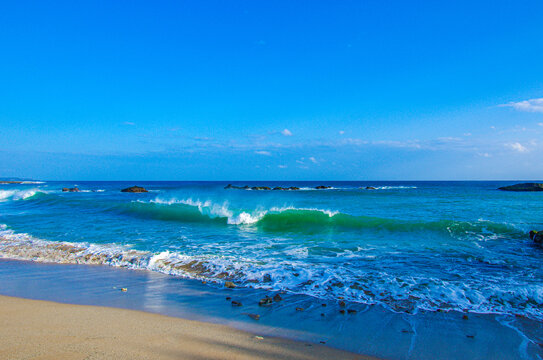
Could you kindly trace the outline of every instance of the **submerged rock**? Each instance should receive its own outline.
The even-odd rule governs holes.
[[[233,282],[227,281],[224,286],[227,288],[235,288],[236,286]]]
[[[238,307],[242,306],[242,303],[238,301],[233,301],[231,302],[232,306],[234,306]]]
[[[532,230],[529,234],[531,240],[540,245],[543,245],[543,231],[536,231]]]
[[[255,320],[259,320],[260,319],[260,315],[256,314],[248,313],[250,314],[247,314],[249,317]]]
[[[276,294],[273,298],[274,301],[279,302],[277,301],[281,301],[284,299],[279,295],[281,294]]]
[[[320,185],[321,186],[316,186],[315,189],[330,189],[331,187],[332,186],[328,186]]]
[[[81,190],[76,187],[72,188],[62,188],[62,191],[65,192],[80,192]]]
[[[126,188],[121,190],[121,192],[139,193],[145,193],[149,191],[145,189],[145,188],[137,186],[131,186],[133,187]]]
[[[543,191],[543,183],[520,183],[522,184],[518,184],[497,188],[500,190],[507,191],[526,192]]]
[[[253,190],[271,190],[271,188],[266,186],[256,186],[254,187],[250,188]]]
[[[364,188],[367,190],[376,190],[376,188],[371,186],[368,186]]]
[[[271,297],[267,296],[266,297],[260,300],[259,302],[259,306],[267,306],[271,305],[273,301]]]

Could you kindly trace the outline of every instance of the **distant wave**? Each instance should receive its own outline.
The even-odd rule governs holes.
[[[28,199],[38,194],[44,194],[47,192],[37,189],[29,189],[25,190],[0,190],[0,201],[13,200],[23,200]]]

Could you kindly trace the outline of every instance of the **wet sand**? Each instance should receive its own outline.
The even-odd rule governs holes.
[[[262,338],[250,333],[234,329],[226,326],[130,310],[94,306],[74,305],[4,296],[0,296],[0,358],[7,359],[143,359],[374,359],[321,345],[270,337]]]

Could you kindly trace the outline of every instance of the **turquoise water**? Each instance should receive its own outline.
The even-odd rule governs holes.
[[[209,287],[220,287],[227,279],[241,286],[285,291],[325,300],[341,298],[353,303],[379,304],[397,313],[415,313],[421,310],[454,310],[478,313],[515,314],[543,321],[543,249],[532,244],[527,235],[530,229],[543,229],[543,194],[502,192],[495,189],[512,182],[332,182],[324,183],[298,182],[239,182],[234,185],[298,186],[300,191],[264,191],[223,189],[227,183],[195,182],[138,182],[151,191],[143,194],[120,193],[120,189],[137,184],[117,182],[46,182],[29,184],[0,185],[0,253],[1,257],[49,262],[102,264],[142,269],[205,280]],[[63,194],[60,188],[77,186],[84,192]],[[332,185],[330,190],[314,190],[316,185]],[[366,190],[365,186],[374,186],[377,190]]]

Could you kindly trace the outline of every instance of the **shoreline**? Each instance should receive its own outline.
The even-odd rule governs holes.
[[[94,307],[156,315],[171,319],[223,327],[231,331],[289,343],[319,345],[322,340],[328,347],[361,359],[403,359],[407,358],[428,359],[456,359],[499,358],[505,354],[512,359],[538,359],[542,354],[543,327],[541,322],[514,316],[470,313],[466,321],[462,312],[422,312],[415,314],[393,313],[379,306],[356,304],[357,314],[340,314],[338,304],[295,294],[283,294],[284,300],[269,307],[260,307],[257,300],[268,294],[268,290],[244,288],[215,288],[198,281],[149,271],[118,268],[102,265],[43,263],[26,260],[0,259],[0,294],[19,299],[31,299],[70,306]],[[106,337],[98,332],[91,337],[78,335],[80,340]],[[232,306],[230,300],[242,301],[243,307]],[[262,316],[257,322],[249,317],[250,313]],[[96,358],[123,358],[111,355]],[[63,307],[55,313],[64,315]],[[29,334],[37,330],[30,326]],[[77,334],[77,326],[71,334]],[[3,356],[0,349],[0,358],[13,356]],[[7,322],[1,317],[3,326]],[[70,355],[67,359],[78,358]],[[321,308],[323,301],[327,306]]]
[[[165,359],[278,359],[362,359],[369,360],[377,358],[352,353],[322,345],[274,337],[261,337],[251,333],[222,325],[161,315],[140,311],[98,306],[68,304],[0,295],[0,355],[4,358],[16,359],[29,358],[52,359],[138,359],[142,358]]]

